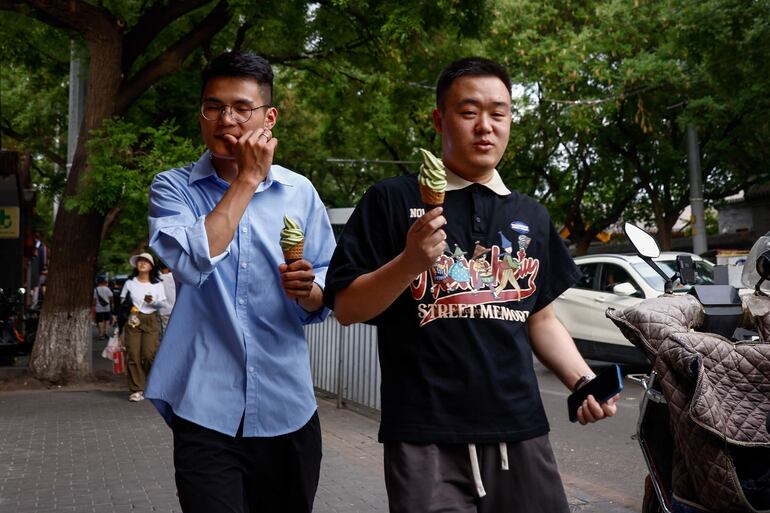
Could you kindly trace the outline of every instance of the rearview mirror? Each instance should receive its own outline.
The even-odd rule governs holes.
[[[656,258],[660,256],[660,250],[658,244],[652,236],[632,223],[626,222],[624,225],[624,232],[641,257]]]
[[[627,282],[623,282],[615,285],[612,289],[613,293],[618,295],[625,296],[633,296],[637,292],[635,288],[631,283]]]

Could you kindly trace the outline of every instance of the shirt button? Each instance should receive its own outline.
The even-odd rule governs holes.
[[[246,227],[242,227],[241,230],[242,233],[246,233],[247,232],[247,228]]]
[[[480,216],[476,216],[475,215],[474,220],[476,223],[480,223],[481,221],[481,220]]]
[[[241,299],[238,300],[238,303],[241,305],[245,304],[245,300],[241,298]]]
[[[242,263],[241,266],[241,268],[246,269],[247,267],[247,263]]]
[[[251,365],[248,369],[250,373],[251,373],[255,372],[255,368],[252,366]]]

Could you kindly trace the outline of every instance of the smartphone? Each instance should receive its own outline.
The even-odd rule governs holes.
[[[687,255],[678,255],[676,258],[677,266],[679,273],[681,285],[694,285],[696,282],[696,278],[694,264],[691,256]]]
[[[605,402],[623,390],[623,384],[622,377],[619,365],[614,364],[603,371],[595,378],[568,396],[567,402],[568,408],[569,419],[572,423],[577,421],[577,411],[579,407],[587,397],[588,395],[592,395],[600,404]]]

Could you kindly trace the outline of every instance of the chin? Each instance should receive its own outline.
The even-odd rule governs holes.
[[[229,150],[221,148],[210,148],[209,150],[214,158],[229,160],[234,160],[235,157]]]

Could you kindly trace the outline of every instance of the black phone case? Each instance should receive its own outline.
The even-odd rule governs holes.
[[[567,400],[569,419],[572,423],[577,421],[577,410],[582,403],[589,395],[593,395],[596,400],[600,403],[605,402],[615,395],[622,391],[623,387],[622,377],[619,366],[615,364],[603,371],[595,378],[569,396]]]

